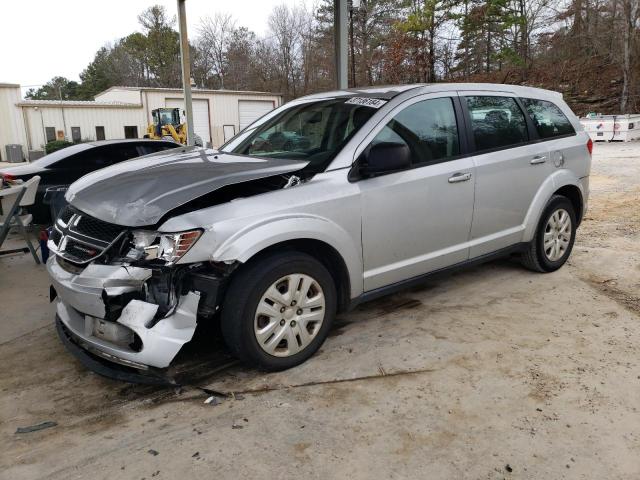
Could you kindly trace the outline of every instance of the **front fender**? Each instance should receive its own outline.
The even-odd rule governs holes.
[[[339,225],[328,219],[310,214],[284,214],[253,223],[236,232],[217,247],[211,256],[212,260],[218,262],[238,261],[244,263],[261,251],[276,244],[288,241],[310,239],[323,242],[334,248],[341,256],[348,270],[351,288],[350,295],[352,299],[363,292],[363,282],[362,273],[363,269],[359,238],[355,239]]]
[[[579,178],[572,171],[564,169],[556,171],[546,179],[537,192],[533,200],[525,217],[524,223],[525,227],[523,238],[524,243],[532,240],[544,209],[552,195],[559,189],[569,185],[577,187],[580,191],[584,203],[586,196],[583,185]]]

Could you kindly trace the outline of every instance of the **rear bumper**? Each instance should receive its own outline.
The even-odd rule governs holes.
[[[57,318],[73,338],[77,345],[103,359],[137,369],[164,368],[168,366],[184,344],[191,340],[195,331],[200,294],[194,291],[181,296],[172,312],[163,318],[155,319],[159,305],[133,298],[127,301],[129,296],[143,291],[145,282],[153,275],[151,270],[142,268],[92,264],[77,273],[69,272],[60,266],[56,257],[52,256],[46,264],[57,297],[55,301]],[[122,299],[125,304],[117,318],[109,318],[107,301]]]

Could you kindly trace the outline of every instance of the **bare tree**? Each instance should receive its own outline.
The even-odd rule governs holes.
[[[206,62],[212,66],[212,74],[218,76],[220,84],[220,88],[224,90],[224,81],[227,63],[226,55],[235,27],[236,22],[230,14],[226,13],[217,13],[212,17],[206,17],[202,19],[198,31],[198,46],[202,50],[204,55],[208,57]]]
[[[284,4],[275,7],[269,17],[268,22],[269,27],[273,44],[277,53],[278,63],[276,67],[279,69],[285,93],[294,97],[297,96],[297,84],[299,73],[302,54],[302,34],[305,24],[305,18],[303,9],[295,7],[291,8]]]
[[[623,41],[623,51],[622,64],[623,82],[621,98],[621,109],[622,113],[628,113],[629,108],[630,86],[632,74],[632,52],[634,52],[635,41],[635,32],[637,28],[639,7],[638,0],[622,0]]]

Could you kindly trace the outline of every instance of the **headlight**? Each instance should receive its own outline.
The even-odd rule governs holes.
[[[184,232],[169,234],[159,234],[160,240],[159,245],[158,258],[166,261],[170,265],[178,261],[192,247],[202,234],[202,230],[194,230]]]
[[[137,230],[132,232],[134,247],[129,253],[127,257],[133,260],[137,260],[144,259],[149,260],[160,259],[165,261],[167,265],[171,265],[179,260],[195,243],[201,235],[202,230],[195,230],[168,234],[145,230]]]

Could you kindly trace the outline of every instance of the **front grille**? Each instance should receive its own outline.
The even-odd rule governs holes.
[[[72,238],[68,237],[65,243],[64,250],[65,257],[71,261],[77,263],[84,263],[96,257],[102,251],[97,248],[80,243]]]
[[[63,208],[63,209],[58,216],[58,220],[59,220],[66,225],[74,214],[75,214],[76,209],[75,209],[69,205],[68,205]]]
[[[71,226],[72,231],[92,238],[101,240],[110,244],[122,231],[123,227],[116,225],[107,223],[85,215],[82,215],[77,222],[75,220]]]
[[[62,237],[61,232],[54,228],[51,234],[50,239],[56,245],[58,245]]]
[[[72,206],[68,205],[60,214],[55,224],[50,239],[57,249],[56,253],[68,261],[77,264],[85,264],[99,257],[108,250],[125,231],[125,227],[108,223],[90,216]]]

